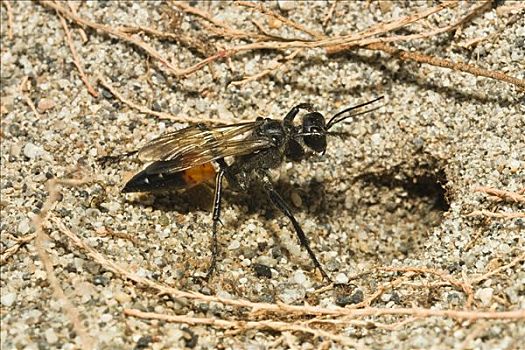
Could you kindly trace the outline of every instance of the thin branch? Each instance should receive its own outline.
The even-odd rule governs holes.
[[[78,15],[77,11],[77,7],[74,2],[68,1],[67,3],[69,8],[73,14]],[[87,36],[85,32],[82,28],[79,28],[79,31],[80,35],[82,38],[83,43],[86,43],[88,40]]]
[[[161,119],[165,119],[177,121],[182,122],[193,122],[191,123],[207,122],[215,124],[220,123],[224,123],[225,121],[204,117],[177,116],[164,112],[160,112],[152,110],[144,106],[135,103],[125,98],[110,84],[100,75],[97,78],[100,84],[112,93],[118,100],[127,105],[133,109],[140,111],[142,113],[150,115],[157,117]],[[234,119],[227,122],[235,122],[239,121],[238,119]]]
[[[416,308],[401,308],[397,309],[368,307],[363,309],[354,309],[338,307],[322,307],[306,305],[291,305],[280,303],[275,304],[254,302],[244,299],[231,299],[189,291],[183,291],[140,276],[132,272],[126,267],[122,267],[108,259],[82,240],[70,230],[56,217],[49,218],[63,234],[67,236],[74,245],[81,249],[96,262],[115,274],[149,288],[156,290],[161,294],[171,295],[173,298],[197,300],[205,302],[216,302],[231,306],[251,309],[253,313],[263,312],[291,315],[321,315],[359,317],[389,315],[407,315],[417,317],[442,317],[473,320],[484,319],[525,319],[525,310],[497,312],[487,312],[467,310],[440,310]]]
[[[40,213],[33,218],[33,224],[35,228],[35,248],[46,272],[46,277],[53,291],[56,298],[62,303],[62,307],[65,313],[82,342],[82,348],[89,349],[94,348],[95,341],[88,333],[85,327],[78,311],[69,299],[68,299],[60,285],[60,282],[54,272],[53,264],[45,248],[45,242],[48,237],[43,228],[51,209],[59,197],[59,186],[78,186],[89,182],[92,180],[52,179],[45,183],[49,193]]]
[[[297,49],[287,56],[282,59],[282,62],[277,62],[271,65],[271,67],[251,76],[245,78],[241,80],[231,82],[230,85],[237,86],[241,86],[251,81],[257,80],[278,70],[282,69],[294,58],[304,49]]]
[[[500,201],[518,202],[525,203],[525,196],[518,193],[504,190],[502,190],[490,187],[481,186],[473,189],[473,191],[478,192],[482,192],[490,195],[499,198]]]
[[[13,40],[14,36],[13,31],[14,26],[13,21],[14,16],[13,15],[13,10],[11,5],[9,1],[5,0],[3,0],[2,3],[5,7],[7,12],[7,17],[8,21],[7,26],[7,32],[9,40]]]
[[[236,4],[242,6],[256,9],[259,12],[272,17],[278,20],[287,25],[307,34],[312,37],[316,39],[320,39],[325,38],[325,35],[319,32],[312,30],[281,15],[275,12],[268,9],[263,3],[244,1],[237,1]]]
[[[513,219],[520,218],[525,218],[525,213],[517,212],[493,212],[486,210],[476,210],[466,215],[467,217],[482,216],[493,218]]]
[[[523,80],[509,76],[499,71],[493,71],[474,66],[469,64],[458,62],[453,62],[449,60],[433,57],[414,51],[410,51],[410,52],[403,50],[381,43],[374,43],[363,47],[364,49],[379,50],[385,52],[399,59],[412,61],[429,64],[435,66],[451,69],[468,73],[478,76],[482,76],[506,82],[520,87],[525,89],[525,80]]]
[[[484,319],[515,320],[525,320],[525,310],[501,311],[489,311],[485,312],[481,311],[442,310],[417,308],[364,308],[366,309],[349,310],[348,314],[354,317],[359,317],[359,318],[372,316],[399,315],[417,317],[436,317],[449,318],[459,320],[470,320],[472,321]],[[178,316],[153,313],[143,313],[142,311],[133,309],[125,309],[124,312],[127,315],[140,316],[144,318],[153,318],[160,319],[172,322],[178,322],[191,323],[193,321],[197,324],[205,324],[217,326],[226,325],[229,327],[235,327],[235,322],[241,322],[246,325],[246,321],[228,321],[220,319],[210,318],[187,318],[187,316]],[[257,326],[257,320],[251,325]],[[289,323],[283,323],[289,326]],[[186,319],[190,322],[185,322]],[[222,322],[226,322],[224,325]]]
[[[485,280],[490,277],[491,277],[516,265],[524,261],[525,261],[525,253],[524,253],[514,259],[509,263],[486,273],[481,276],[474,278],[469,281],[472,284],[476,284],[481,282]]]
[[[30,91],[29,77],[28,76],[24,76],[19,86],[19,93],[21,94],[22,98],[28,105],[35,115],[37,119],[40,119],[40,115],[36,108],[36,107],[31,99],[27,93],[26,95],[26,91]]]
[[[66,22],[62,16],[58,15],[62,26],[64,30],[67,43],[71,51],[73,57],[73,61],[76,67],[79,72],[81,79],[86,86],[89,93],[94,97],[98,97],[98,94],[90,83],[83,69],[81,64],[80,59],[74,45],[68,26]]]
[[[176,76],[186,76],[198,70],[209,63],[218,59],[219,58],[224,57],[224,53],[221,52],[208,58],[203,60],[196,64],[185,69],[180,69],[166,59],[157,51],[152,47],[140,39],[130,36],[123,32],[110,26],[93,22],[80,17],[56,3],[48,1],[40,0],[39,2],[44,6],[51,8],[70,20],[77,23],[106,33],[112,35],[145,51],[148,55],[162,63],[170,73]]]
[[[16,238],[16,242],[10,247],[4,250],[0,259],[0,265],[2,265],[6,263],[8,259],[12,256],[18,251],[21,246],[32,241],[36,237],[36,233],[31,233],[26,235],[22,237]]]
[[[326,27],[328,23],[332,18],[335,11],[336,5],[337,7],[338,0],[333,0],[332,5],[331,5],[327,15],[326,16],[322,23],[323,27]]]
[[[459,281],[451,276],[442,271],[440,271],[428,268],[414,267],[380,267],[377,269],[385,271],[406,272],[413,272],[417,273],[422,274],[426,273],[435,275],[454,286],[461,288],[467,296],[467,301],[465,306],[468,310],[470,308],[473,302],[474,298],[473,288],[470,284]]]
[[[193,37],[186,36],[181,33],[174,33],[162,31],[161,30],[145,26],[130,26],[128,25],[119,27],[118,30],[122,31],[123,33],[130,34],[141,32],[151,36],[156,37],[162,40],[171,40],[177,42],[191,50],[195,51],[200,57],[207,57],[212,54],[216,53],[216,49],[208,43]]]
[[[290,331],[308,333],[318,337],[323,337],[339,343],[343,345],[352,346],[362,349],[356,342],[349,337],[335,334],[324,330],[293,323],[272,320],[246,321],[235,320],[233,321],[215,318],[196,317],[192,317],[184,315],[171,315],[149,312],[145,312],[135,309],[124,309],[124,314],[145,319],[154,319],[177,323],[183,323],[193,325],[209,325],[218,328],[234,328],[244,331],[252,329],[270,329],[280,331]]]
[[[246,51],[265,49],[281,50],[303,48],[326,48],[328,53],[345,48],[360,46],[370,49],[383,51],[405,60],[410,60],[442,67],[453,69],[504,81],[525,88],[525,81],[508,76],[502,72],[490,71],[462,63],[457,63],[420,54],[398,50],[383,43],[419,38],[445,31],[451,28],[441,28],[429,33],[404,36],[396,36],[384,38],[372,38],[375,36],[395,30],[447,8],[455,6],[457,2],[445,2],[437,6],[403,18],[387,23],[381,23],[357,34],[330,38],[295,23],[293,24],[294,28],[299,29],[310,35],[315,35],[318,40],[306,41],[299,39],[284,42],[280,41],[254,42],[249,44],[231,47],[221,51],[185,69],[180,69],[164,58],[158,52],[141,40],[130,36],[119,30],[83,19],[69,11],[54,3],[40,0],[42,4],[52,8],[71,20],[115,36],[140,48],[166,66],[169,72],[177,76],[186,76],[197,71],[206,65],[217,60],[230,57]],[[230,34],[246,35],[246,32],[234,29],[223,22],[215,19],[204,11],[189,6],[176,1],[175,5],[184,11],[202,17],[223,29],[227,29]],[[248,5],[268,15],[274,16],[273,12],[247,2]],[[258,36],[262,35],[249,33],[249,37]],[[460,20],[455,26],[464,22]]]

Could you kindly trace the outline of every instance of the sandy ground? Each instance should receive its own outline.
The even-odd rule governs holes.
[[[260,72],[283,55],[270,50],[245,53],[201,69],[185,79],[176,78],[142,51],[118,39],[69,23],[71,34],[85,71],[100,96],[92,97],[80,79],[57,14],[34,2],[12,2],[12,39],[8,34],[8,6],[1,7],[1,256],[18,249],[1,264],[1,349],[96,348],[104,349],[233,348],[336,348],[409,349],[417,348],[518,349],[525,340],[524,203],[496,199],[473,189],[486,186],[516,193],[525,188],[525,103],[523,91],[503,82],[430,66],[393,59],[386,54],[363,50],[328,57],[321,49],[304,51],[283,69],[239,87],[228,83]],[[183,193],[123,195],[119,189],[141,165],[131,160],[101,168],[96,157],[131,151],[161,133],[188,125],[183,120],[173,121],[138,112],[118,100],[94,80],[99,74],[126,98],[140,105],[180,117],[220,120],[226,123],[264,116],[280,118],[298,102],[311,102],[327,117],[347,106],[384,95],[383,107],[337,128],[344,136],[330,138],[327,154],[298,163],[285,163],[275,176],[276,186],[290,204],[330,277],[346,286],[328,287],[298,244],[291,224],[276,211],[257,188],[244,194],[226,190],[219,236],[220,252],[217,274],[206,284],[192,277],[204,275],[210,259],[211,193],[206,187]],[[399,47],[504,72],[525,80],[525,18],[507,10],[518,3],[506,2],[474,19],[455,37],[445,35],[403,43]],[[339,324],[302,323],[314,316],[276,313],[254,315],[248,308],[216,302],[220,299],[333,308],[372,307],[384,310],[417,308],[421,310],[463,310],[474,317],[480,312],[512,312],[522,318],[469,320],[450,316],[413,318],[422,314],[352,317]],[[83,3],[77,11],[81,17],[110,25],[142,25],[169,30],[169,10],[158,2],[134,3],[102,2]],[[423,3],[340,2],[328,27],[329,35],[357,32],[377,22],[403,16],[430,5]],[[284,36],[306,36],[250,10],[227,4],[198,4],[221,20],[253,29],[253,19]],[[204,319],[282,322],[229,333],[224,327],[149,320],[123,314],[125,309]],[[47,180],[60,178],[88,179],[93,182],[61,189],[44,226],[49,238],[37,244],[33,222],[48,198]],[[331,5],[318,1],[309,5],[293,4],[287,12],[270,3],[269,8],[319,31]],[[138,34],[177,66],[186,67],[198,62],[200,55],[173,42]],[[195,38],[205,37],[192,17],[184,17],[181,30]],[[448,23],[456,12],[446,10],[415,29]],[[164,293],[144,280],[195,294]],[[332,335],[297,331],[300,325],[325,330]],[[468,50],[459,44],[490,35]],[[503,214],[499,218],[470,212],[484,211]],[[463,2],[457,10],[463,13],[471,6]],[[47,271],[41,257],[46,257],[53,272]],[[82,241],[76,245],[66,232]],[[97,260],[93,251],[99,252],[105,261]],[[201,42],[213,46],[216,41],[207,39]]]

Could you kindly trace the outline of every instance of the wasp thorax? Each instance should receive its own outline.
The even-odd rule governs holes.
[[[279,146],[283,143],[284,139],[284,132],[283,128],[282,123],[276,120],[266,119],[264,123],[261,126],[259,130],[259,136],[263,136],[271,140],[275,146]]]
[[[302,131],[304,135],[303,138],[304,142],[308,147],[317,152],[321,153],[325,152],[327,144],[326,141],[326,133],[325,120],[322,114],[316,112],[312,112],[304,116],[303,121],[303,129]]]

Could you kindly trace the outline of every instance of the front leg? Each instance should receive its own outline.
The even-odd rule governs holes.
[[[290,208],[287,204],[279,194],[274,188],[267,175],[266,172],[262,172],[260,176],[263,186],[271,201],[284,215],[288,217],[292,224],[294,228],[299,240],[301,245],[307,250],[308,254],[313,262],[315,267],[319,269],[324,279],[330,282],[332,282],[331,278],[326,273],[317,259],[314,253],[310,247],[308,239],[297,221],[294,216]]]
[[[301,109],[308,110],[306,111],[312,112],[313,110],[313,105],[309,103],[300,103],[292,108],[287,114],[284,118],[284,122],[287,124],[291,125],[292,124],[294,119],[297,115]]]

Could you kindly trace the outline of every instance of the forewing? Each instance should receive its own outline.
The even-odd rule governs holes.
[[[247,138],[246,134],[260,125],[260,121],[245,123],[213,127],[209,127],[202,125],[197,125],[165,134],[153,140],[138,151],[138,158],[144,162],[154,161],[156,165],[148,167],[148,172],[155,173],[174,173],[221,158],[231,156],[244,155],[272,146],[269,140],[261,138]]]

